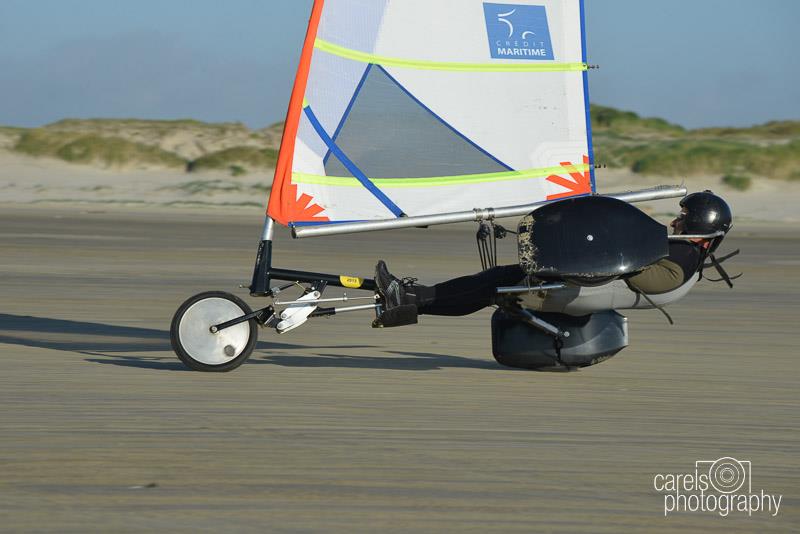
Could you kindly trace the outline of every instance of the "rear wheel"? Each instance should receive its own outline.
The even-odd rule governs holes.
[[[210,332],[213,326],[253,312],[243,300],[229,293],[215,291],[202,293],[191,297],[180,306],[173,318],[170,330],[172,347],[179,359],[191,369],[209,372],[224,372],[233,370],[242,364],[251,354],[257,341],[258,327],[256,320],[252,319],[214,333]]]

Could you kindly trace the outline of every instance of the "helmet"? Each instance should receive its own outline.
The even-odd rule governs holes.
[[[687,212],[682,216],[683,228],[685,234],[707,235],[722,231],[726,234],[732,226],[732,213],[730,208],[724,200],[707,189],[706,191],[690,194],[681,200],[680,205]]]

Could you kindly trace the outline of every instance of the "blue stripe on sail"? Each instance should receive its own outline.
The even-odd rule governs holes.
[[[587,141],[592,191],[596,194],[595,164],[590,107],[589,94],[588,71],[584,70],[582,74],[583,80],[585,109],[587,133]],[[585,9],[584,0],[580,0],[580,14],[581,30],[582,52],[582,62],[587,64],[587,44],[585,18]]]
[[[373,64],[369,64],[366,68],[344,113],[331,139],[335,142],[340,134],[350,114],[358,96],[360,93],[366,81]],[[323,159],[323,164],[327,164],[327,163],[333,151],[329,150],[328,151]]]
[[[397,217],[403,216],[403,211],[376,186],[369,179],[347,156],[335,143],[326,132],[312,110],[310,106],[306,106],[304,110],[307,117],[318,134],[328,147],[329,149],[353,176],[368,190],[388,209]]]
[[[393,77],[386,69],[379,65],[376,65],[390,80],[416,103],[445,126],[462,139],[495,162],[509,171],[516,170],[504,163],[460,132],[423,103]]]

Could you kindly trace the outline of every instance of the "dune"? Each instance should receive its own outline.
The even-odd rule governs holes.
[[[272,168],[235,176],[224,170],[211,170],[188,173],[181,169],[113,169],[71,164],[51,158],[31,158],[0,149],[0,204],[61,205],[151,206],[165,208],[204,207],[260,210],[265,207],[273,173]],[[710,189],[728,199],[738,220],[800,223],[800,181],[756,180],[748,191],[741,191],[721,184],[719,176],[687,177],[684,182],[691,192]],[[598,192],[608,193],[682,182],[672,177],[642,176],[623,169],[598,169],[597,174]],[[667,217],[676,207],[666,202],[638,204],[640,208],[653,215]]]
[[[71,119],[32,129],[0,126],[0,204],[89,204],[178,207],[235,207],[260,210],[265,206],[282,132],[282,123],[254,131],[239,123],[209,124],[192,120],[157,121],[134,119]],[[800,170],[800,121],[773,122],[748,128],[716,128],[688,130],[659,118],[642,118],[633,113],[600,106],[592,106],[596,160],[611,167],[596,170],[599,193],[645,188],[661,184],[684,184],[692,191],[710,189],[729,199],[738,219],[753,221],[800,222]],[[674,204],[655,203],[639,205],[646,211],[660,216],[674,211]]]
[[[183,169],[135,168],[102,168],[86,165],[75,165],[51,158],[31,158],[0,149],[0,203],[15,204],[75,204],[138,205],[169,207],[194,206],[207,206],[216,207],[237,206],[261,209],[265,206],[272,175],[271,169],[261,170],[234,177],[228,172],[214,170],[188,173]]]

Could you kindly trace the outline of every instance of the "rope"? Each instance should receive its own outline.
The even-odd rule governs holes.
[[[476,237],[478,252],[482,267],[484,271],[497,266],[497,259],[498,255],[497,240],[505,238],[509,233],[516,234],[516,232],[509,230],[500,225],[496,225],[493,220],[480,222]]]

